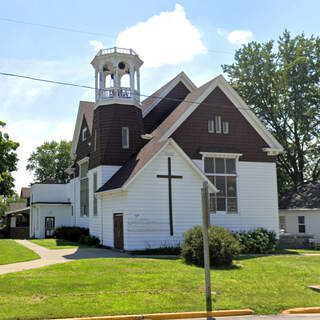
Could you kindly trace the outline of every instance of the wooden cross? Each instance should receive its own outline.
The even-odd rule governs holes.
[[[168,183],[169,201],[169,212],[170,230],[170,234],[172,237],[173,233],[173,223],[172,204],[172,179],[180,179],[184,178],[182,176],[172,175],[171,170],[171,159],[172,158],[168,157],[168,175],[157,175],[157,178],[166,178],[168,179]]]

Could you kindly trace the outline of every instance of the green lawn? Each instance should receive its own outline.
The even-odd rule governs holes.
[[[0,239],[0,265],[9,264],[13,263],[33,260],[41,258],[38,255],[31,250],[21,245],[10,239]],[[1,307],[1,303],[0,301],[0,305]]]
[[[203,269],[193,266],[186,265],[179,260],[126,258],[100,259],[78,261],[0,276],[0,319],[30,319],[75,317],[162,312],[191,311],[205,310],[204,273]],[[320,306],[320,294],[308,289],[307,286],[320,284],[320,257],[309,257],[293,255],[286,256],[244,257],[237,260],[234,268],[212,270],[212,291],[216,292],[213,303],[215,309],[251,308],[260,314],[277,313],[286,308],[316,306]]]
[[[49,249],[54,249],[52,250],[59,249],[80,248],[90,247],[88,246],[79,244],[79,243],[66,240],[58,239],[37,239],[33,240],[28,240],[34,243]]]

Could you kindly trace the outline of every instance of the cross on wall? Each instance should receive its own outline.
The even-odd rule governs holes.
[[[172,200],[172,179],[181,179],[184,177],[177,175],[172,175],[171,168],[171,157],[168,157],[168,174],[166,175],[157,175],[157,178],[164,178],[168,179],[168,187],[169,205],[169,215],[170,231],[170,235],[173,236],[173,219]]]

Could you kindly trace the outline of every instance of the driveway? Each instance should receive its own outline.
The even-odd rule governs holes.
[[[108,258],[116,258],[129,257],[129,255],[124,253],[117,252],[110,250],[106,249],[90,248],[81,248],[65,249],[51,250],[38,245],[33,243],[26,240],[14,240],[18,243],[30,249],[39,255],[40,259],[35,260],[26,262],[23,262],[5,265],[0,265],[0,274],[5,274],[7,273],[38,268],[45,266],[83,259]]]

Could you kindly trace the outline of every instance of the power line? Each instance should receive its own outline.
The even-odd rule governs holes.
[[[19,24],[28,25],[45,28],[57,30],[61,31],[77,33],[81,34],[94,35],[100,36],[108,38],[113,39],[115,40],[117,37],[113,35],[106,35],[108,34],[94,32],[75,29],[71,28],[56,26],[44,24],[34,23],[25,21],[6,18],[1,18],[0,16],[0,21],[4,21],[6,22]],[[214,50],[208,49],[208,52],[214,53],[229,54],[234,55],[234,52],[228,51],[218,50]]]
[[[58,81],[46,79],[38,78],[30,76],[23,75],[11,73],[8,73],[0,72],[0,75],[4,76],[15,77],[30,80],[48,83],[61,85],[75,87],[87,89],[96,90],[96,88],[91,86],[86,85],[82,85],[68,82]],[[201,104],[211,106],[215,106],[212,104],[203,102],[199,102],[190,100],[173,98],[163,97],[151,95],[139,94],[140,97],[150,98],[157,99],[166,100],[178,102],[183,102],[195,104]],[[238,107],[238,109],[248,110],[252,110],[249,108]],[[225,106],[219,106],[221,107],[228,108],[230,107]],[[101,90],[105,90],[103,89],[98,89]]]

